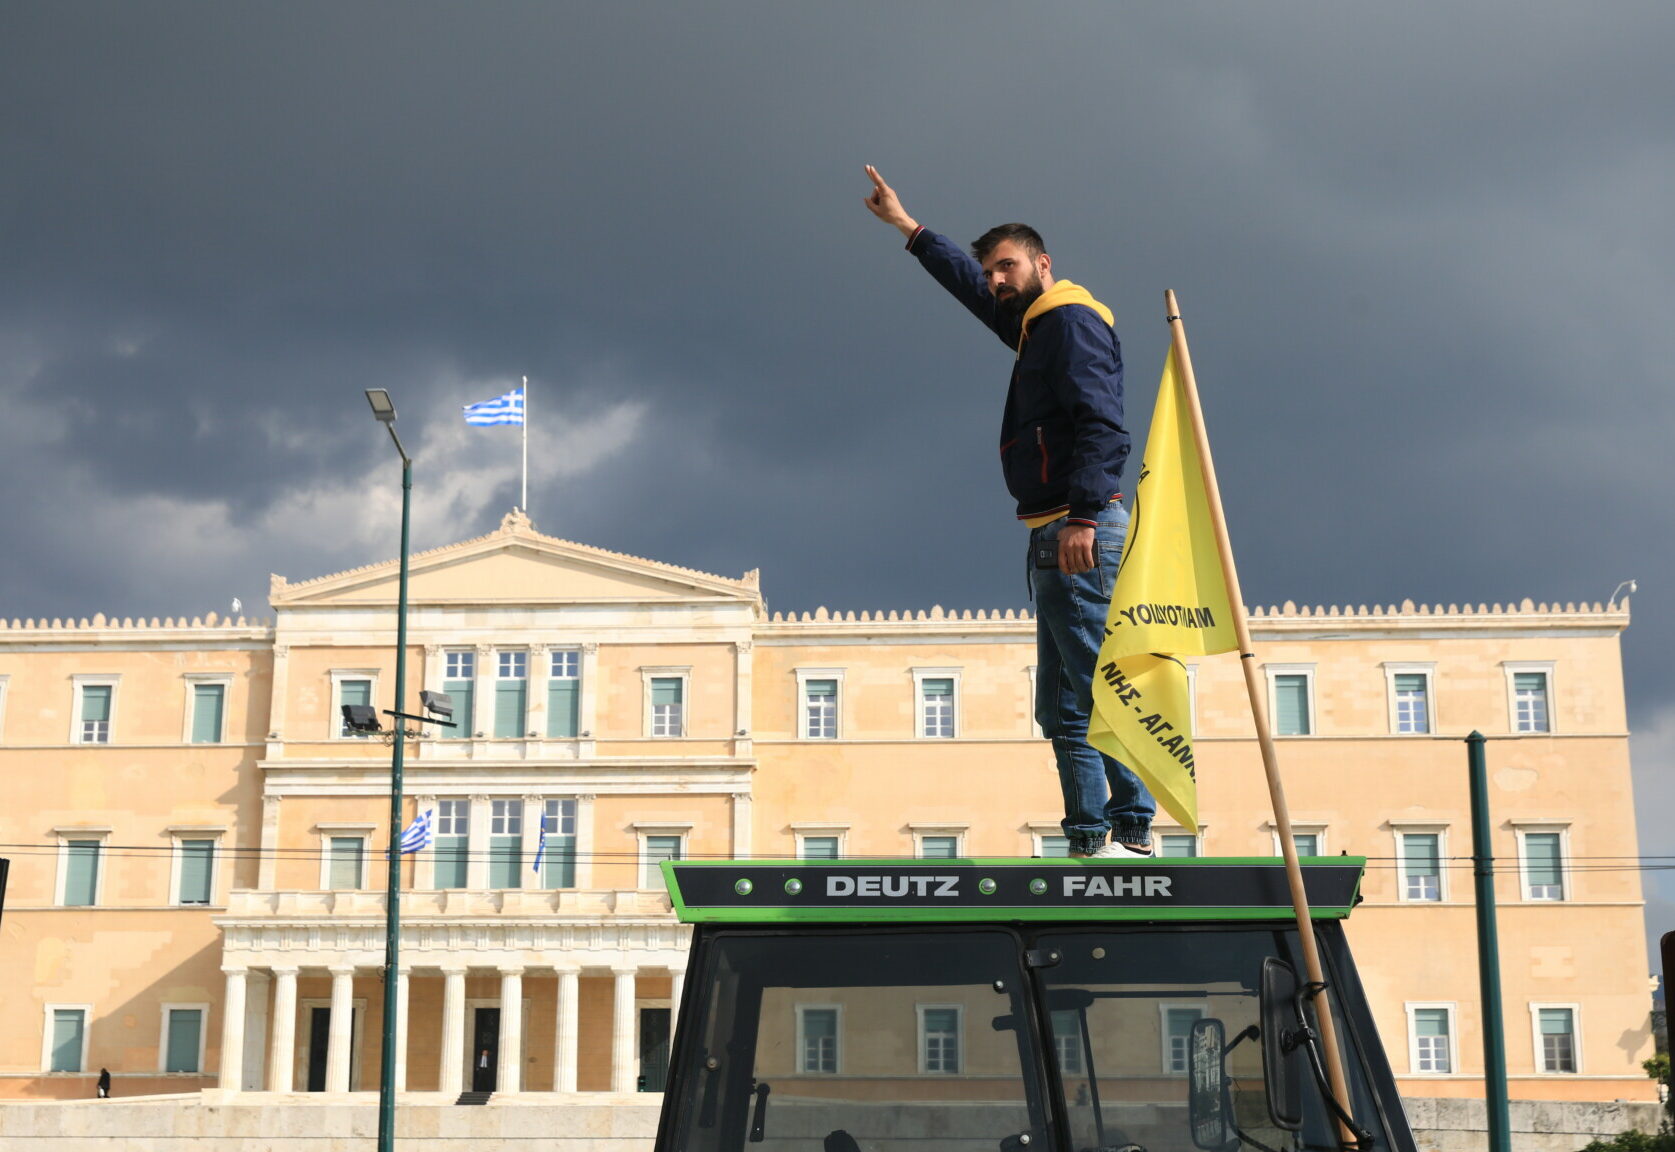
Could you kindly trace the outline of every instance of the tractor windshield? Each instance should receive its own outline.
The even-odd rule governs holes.
[[[688,1026],[697,1031],[679,1040],[689,1072],[678,1080],[673,1147],[690,1152],[828,1152],[912,1147],[947,1152],[1049,1149],[1051,1142],[1030,1031],[1013,1023],[1030,1019],[1020,937],[1007,930],[932,930],[905,932],[721,933],[705,949],[702,999]]]
[[[1303,1121],[1300,1132],[1282,1131],[1273,1124],[1265,1087],[1259,991],[1264,959],[1275,956],[1300,969],[1294,931],[1220,927],[1212,931],[1103,928],[1041,934],[1032,945],[1057,960],[1037,973],[1042,983],[1073,1150],[1136,1147],[1153,1152],[1186,1152],[1213,1142],[1195,1142],[1189,1105],[1190,1076],[1203,1073],[1193,1066],[1194,1025],[1201,1020],[1218,1021],[1228,1122],[1221,1130],[1226,1146],[1256,1149],[1338,1148],[1336,1131],[1320,1093],[1300,1061],[1296,1070]],[[1348,1056],[1358,1117],[1375,1115],[1365,1079],[1354,1071],[1358,1061]],[[1340,1022],[1339,1036],[1351,1034]]]

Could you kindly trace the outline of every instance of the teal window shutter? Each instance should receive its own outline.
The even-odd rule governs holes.
[[[1318,855],[1318,833],[1295,833],[1293,837],[1298,857],[1310,857]]]
[[[184,904],[210,904],[212,897],[212,882],[215,842],[211,840],[183,840],[181,846],[179,903]]]
[[[436,889],[456,889],[468,887],[468,837],[462,836],[436,836],[434,840],[434,859],[435,885]]]
[[[1308,678],[1301,674],[1277,674],[1274,678],[1275,710],[1275,729],[1278,736],[1310,735],[1308,697]]]
[[[1159,837],[1160,841],[1159,857],[1180,858],[1192,858],[1198,855],[1197,837],[1189,834],[1164,834]]]
[[[1514,685],[1516,702],[1515,731],[1536,732],[1549,732],[1548,703],[1547,695],[1548,685],[1547,675],[1543,672],[1519,673],[1514,674]]]
[[[1069,856],[1069,844],[1068,837],[1057,835],[1042,835],[1041,840],[1041,857],[1046,858],[1064,858]]]
[[[490,837],[490,887],[498,889],[515,889],[521,887],[520,862],[521,835],[503,835]]]
[[[493,735],[498,738],[522,738],[526,730],[524,726],[525,700],[527,680],[503,680],[497,682],[495,688],[495,715]]]
[[[192,742],[198,744],[222,743],[225,701],[225,684],[196,684],[193,689],[193,707]]]
[[[86,1021],[84,1009],[55,1009],[53,1015],[53,1027],[50,1070],[54,1072],[81,1072]]]
[[[176,1073],[196,1073],[201,1071],[199,1064],[199,1054],[202,1029],[202,1009],[170,1009],[166,1045],[165,1072]]]
[[[474,680],[451,680],[444,682],[442,690],[450,696],[454,710],[452,719],[457,727],[451,728],[438,727],[436,731],[445,739],[470,739],[474,731]]]
[[[653,677],[650,686],[652,713],[651,735],[677,737],[684,734],[683,704],[684,700],[684,679],[677,677]]]
[[[550,679],[548,693],[548,737],[570,739],[579,735],[579,679]]]
[[[358,837],[332,837],[330,844],[329,886],[331,890],[353,890],[362,887],[361,867],[362,863],[363,841]]]
[[[1562,897],[1563,887],[1560,834],[1555,832],[1543,833],[1530,832],[1525,835],[1524,842],[1526,857],[1525,864],[1530,897],[1537,899],[1558,899]]]
[[[98,840],[69,840],[66,847],[66,876],[64,902],[65,906],[92,906],[96,899],[102,842]]]
[[[928,859],[952,859],[957,857],[958,841],[958,836],[923,836],[921,840],[921,858]]]
[[[545,839],[545,854],[543,860],[543,885],[550,889],[571,888],[575,887],[576,835],[548,834]]]
[[[839,859],[839,836],[805,836],[802,840],[801,858],[806,860]]]
[[[108,743],[110,738],[110,724],[113,688],[109,685],[82,685],[81,741],[85,743]]]
[[[82,689],[83,695],[82,717],[84,721],[109,721],[112,690],[111,685],[84,685]]]

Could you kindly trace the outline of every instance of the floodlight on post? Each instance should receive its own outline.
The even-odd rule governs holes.
[[[453,716],[453,705],[451,697],[448,693],[422,690],[420,694],[422,708],[426,714],[444,720],[450,720]]]
[[[378,733],[382,731],[381,725],[377,717],[376,709],[371,705],[351,704],[342,704],[341,711],[345,725],[351,731],[358,733]]]
[[[1614,590],[1608,602],[1608,606],[1616,603],[1618,594],[1626,588],[1630,596],[1634,595],[1637,591],[1637,581],[1633,579],[1621,581]]]
[[[405,715],[410,509],[413,465],[395,430],[396,411],[387,389],[367,389],[365,393],[376,419],[386,427],[402,461],[402,499],[397,619],[394,723],[392,745],[387,889],[386,894],[386,954],[384,968],[383,1008],[377,1146],[380,1152],[393,1152],[396,1045],[406,1041],[396,1035],[401,878],[400,874],[403,794],[402,776],[406,734]]]

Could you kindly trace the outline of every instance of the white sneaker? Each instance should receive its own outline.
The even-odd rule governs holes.
[[[1153,853],[1150,845],[1140,846],[1126,844],[1115,840],[1101,847],[1091,854],[1092,859],[1122,859],[1151,858]]]

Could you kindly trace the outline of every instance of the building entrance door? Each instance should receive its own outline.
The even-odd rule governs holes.
[[[329,1007],[316,1006],[310,1008],[308,1013],[309,1025],[307,1047],[307,1063],[305,1077],[306,1092],[326,1092],[330,1021],[331,1012]],[[358,1022],[359,1008],[351,1011],[351,1086],[353,1086],[355,1065],[354,1052],[355,1029]]]
[[[496,1089],[500,1024],[500,1008],[475,1008],[472,1036],[472,1091],[491,1092]]]
[[[667,1082],[670,1042],[671,1009],[664,1007],[646,1007],[639,1011],[639,1041],[640,1063],[638,1083],[640,1091],[663,1092]]]

